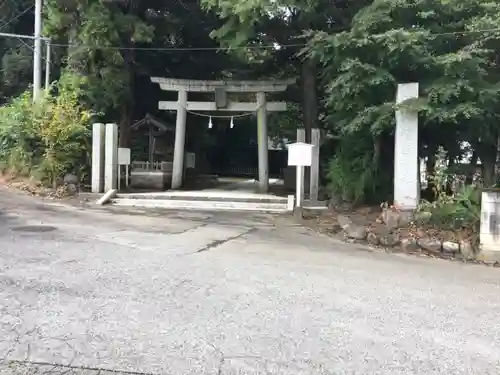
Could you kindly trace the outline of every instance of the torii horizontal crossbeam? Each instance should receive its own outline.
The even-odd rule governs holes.
[[[195,102],[187,102],[186,109],[192,111],[218,111],[241,112],[253,112],[258,110],[258,106],[256,102],[234,102],[228,103],[228,106],[224,108],[217,108],[215,102]],[[281,112],[287,110],[287,102],[268,102],[266,105],[266,110],[273,112]],[[159,110],[177,110],[179,107],[178,103],[174,101],[159,101]]]
[[[265,92],[269,93],[274,92],[281,92],[286,90],[289,85],[295,83],[296,79],[265,81],[216,81],[194,80],[179,79],[156,77],[151,77],[151,82],[159,84],[161,89],[165,91],[176,91],[199,92],[213,92],[217,89],[221,88],[228,92],[243,92],[250,93]]]

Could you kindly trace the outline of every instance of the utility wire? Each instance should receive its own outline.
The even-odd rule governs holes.
[[[251,45],[231,47],[127,47],[119,46],[101,45],[79,44],[74,43],[70,44],[64,43],[51,43],[53,47],[69,48],[67,47],[79,47],[91,49],[108,50],[150,51],[167,52],[198,51],[219,51],[242,50],[258,50],[273,49],[278,50],[286,48],[302,47],[306,47],[308,43],[281,44],[261,45]],[[495,32],[500,32],[500,27],[498,28],[475,30],[468,30],[452,32],[435,33],[431,33],[428,35],[437,37],[442,36],[458,35],[477,34]],[[410,33],[421,30],[410,30],[403,30]],[[17,18],[31,9],[31,7],[15,18]],[[13,21],[13,19],[6,24],[4,26]],[[373,37],[378,35],[369,35]]]
[[[104,45],[72,44],[56,43],[52,43],[52,46],[57,47],[79,47],[91,49],[114,50],[152,51],[167,52],[196,51],[223,51],[252,49],[253,50],[273,49],[278,50],[285,48],[302,47],[306,47],[308,43],[260,45],[251,45],[231,47],[128,47]],[[493,32],[500,32],[500,27],[496,28],[477,30],[468,30],[452,32],[434,33],[429,33],[429,36],[437,37],[442,36],[458,35],[479,34]],[[410,30],[403,30],[411,33],[421,30]],[[369,35],[373,37],[378,35]]]
[[[19,14],[2,25],[0,26],[0,30],[1,29],[7,26],[22,16],[29,11],[35,6],[33,5],[31,6]]]
[[[145,51],[163,51],[167,52],[188,51],[215,51],[241,49],[274,49],[278,50],[282,48],[293,47],[302,47],[307,44],[301,43],[303,44],[266,45],[253,45],[233,47],[132,47],[110,46],[105,45],[103,46],[95,45],[73,44],[52,43],[52,46],[57,47],[79,47],[92,49],[115,50],[122,50]]]
[[[32,50],[34,52],[35,52],[34,48],[28,44],[20,38],[17,38],[18,40],[28,48]],[[47,59],[43,56],[40,57],[44,60],[44,61],[49,63],[49,64],[53,65],[53,62],[51,61],[47,61]]]

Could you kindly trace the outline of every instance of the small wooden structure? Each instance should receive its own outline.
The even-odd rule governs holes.
[[[148,140],[147,145],[147,153],[141,151],[141,147],[132,147],[132,165],[130,186],[135,189],[144,189],[163,190],[171,184],[172,176],[173,141],[175,131],[174,127],[149,114],[147,114],[143,119],[131,125],[131,131],[138,132],[145,128],[146,132],[142,135],[147,135]],[[140,143],[139,137],[134,137],[136,141]]]

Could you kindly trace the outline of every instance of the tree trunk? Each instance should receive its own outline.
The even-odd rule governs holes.
[[[474,166],[474,167],[477,166],[478,160],[478,155],[476,151],[473,151],[471,158],[470,164]]]
[[[318,107],[316,76],[316,65],[314,61],[310,59],[302,61],[302,77],[303,99],[303,118],[306,136],[306,142],[310,144],[311,138],[311,129],[317,127]]]
[[[483,145],[479,145],[477,152],[481,161],[482,168],[483,186],[485,187],[489,187],[493,186],[496,182],[496,175],[495,171],[496,169],[497,151],[497,147],[492,145]]]
[[[124,55],[125,69],[126,67],[129,77],[128,76],[129,84],[129,94],[127,100],[125,100],[123,108],[123,114],[119,126],[119,147],[130,148],[130,127],[132,124],[135,100],[134,99],[134,77],[135,79],[134,71],[135,53],[133,49],[134,44],[131,40],[127,45],[132,49],[125,50]],[[128,10],[129,14],[133,15],[136,11],[136,1],[130,0]]]
[[[496,181],[495,180],[495,163],[494,159],[482,159],[483,181],[483,186],[486,187],[490,187],[494,185]]]
[[[436,198],[434,178],[435,170],[436,157],[434,151],[436,150],[431,150],[427,158],[426,163],[426,174],[427,186],[425,192],[425,196],[428,200],[432,201]]]
[[[380,136],[373,136],[373,153],[372,164],[372,168],[378,168],[380,163],[381,152],[382,150],[382,137]]]

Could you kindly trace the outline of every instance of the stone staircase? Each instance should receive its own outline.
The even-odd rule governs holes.
[[[232,211],[253,211],[275,213],[282,213],[290,211],[287,198],[278,196],[227,192],[216,192],[207,191],[203,192],[176,192],[144,193],[118,194],[109,202],[113,205],[120,206],[150,208],[179,209],[219,211],[217,210]]]

